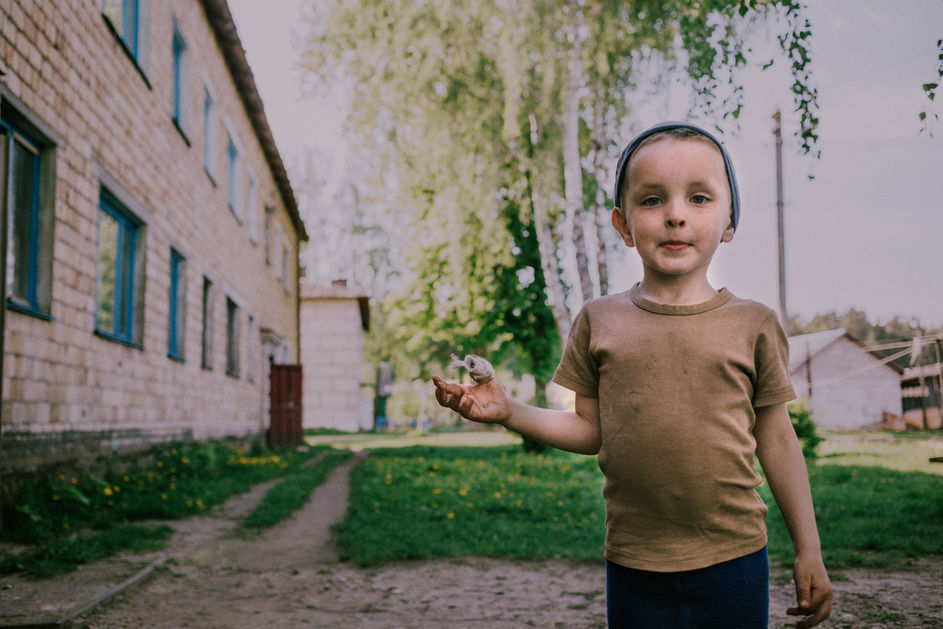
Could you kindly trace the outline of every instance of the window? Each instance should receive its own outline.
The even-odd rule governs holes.
[[[274,264],[274,275],[277,280],[282,280],[284,268],[284,262],[282,258],[284,251],[282,247],[282,231],[279,223],[274,223],[273,245],[275,257]]]
[[[168,356],[174,359],[183,360],[184,354],[185,293],[185,260],[181,254],[171,248],[168,305],[169,316],[168,327]]]
[[[134,60],[139,60],[140,51],[139,42],[139,0],[102,0],[102,13],[107,19]]]
[[[264,223],[264,256],[266,265],[271,265],[271,241],[272,235],[271,218],[274,210],[271,207],[265,206]]]
[[[215,126],[216,122],[215,103],[209,87],[205,87],[204,92],[203,115],[203,163],[206,171],[213,180],[214,176],[214,169],[213,158],[215,147]]]
[[[259,239],[258,226],[258,199],[257,184],[255,178],[250,174],[248,188],[247,211],[248,232],[250,240],[253,244],[257,244]]]
[[[281,271],[282,286],[286,291],[290,289],[291,270],[290,265],[291,259],[289,246],[286,239],[282,238],[281,240],[282,254],[281,252],[282,272]]]
[[[96,290],[97,299],[96,318],[96,331],[104,336],[117,340],[132,343],[139,339],[140,331],[135,324],[135,311],[140,292],[137,280],[139,268],[137,261],[140,222],[104,188],[100,192],[98,235],[98,264]]]
[[[172,39],[173,71],[173,104],[172,119],[180,131],[185,133],[187,129],[186,110],[187,93],[186,89],[187,65],[187,47],[179,28],[175,25]]]
[[[227,309],[226,338],[227,336],[226,361],[226,374],[233,377],[239,377],[239,309],[237,305],[234,301],[227,297],[226,303]]]
[[[232,135],[229,134],[227,148],[228,177],[227,194],[229,207],[238,219],[242,220],[241,212],[240,167],[240,155],[236,143],[233,139]]]
[[[203,369],[212,369],[212,359],[213,319],[212,315],[213,311],[213,282],[204,276],[203,281],[202,308],[202,319],[203,323],[202,334],[202,353],[201,364]]]
[[[255,321],[253,316],[249,315],[247,321],[247,377],[250,382],[255,382],[256,360],[256,336]]]
[[[6,303],[11,308],[48,319],[51,299],[53,208],[52,188],[54,180],[55,146],[21,115],[10,107],[5,98],[0,122],[0,210],[7,213],[8,232],[4,235],[7,239],[6,282]]]

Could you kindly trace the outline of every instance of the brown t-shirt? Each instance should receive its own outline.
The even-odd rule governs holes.
[[[697,569],[748,554],[766,545],[766,507],[754,488],[762,481],[754,467],[755,440],[752,433],[756,408],[782,403],[795,398],[788,370],[787,341],[774,312],[760,303],[736,298],[724,288],[707,303],[689,306],[666,306],[641,298],[637,285],[629,291],[588,301],[576,319],[553,381],[584,396],[598,398],[602,440],[598,463],[605,476],[606,534],[605,557],[613,562],[631,568],[663,572]]]

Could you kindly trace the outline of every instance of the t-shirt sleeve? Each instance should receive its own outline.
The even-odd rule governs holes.
[[[757,330],[754,353],[756,376],[752,405],[756,408],[775,405],[793,400],[796,396],[792,383],[789,368],[788,343],[784,332],[774,313],[769,310]]]
[[[560,362],[553,377],[554,382],[581,395],[592,398],[598,398],[598,386],[599,376],[598,365],[591,351],[591,327],[588,313],[585,306],[578,314],[574,321]]]

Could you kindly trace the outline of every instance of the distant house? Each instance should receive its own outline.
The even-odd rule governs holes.
[[[808,404],[817,425],[830,429],[857,429],[881,423],[889,413],[898,417],[902,411],[901,386],[901,370],[893,363],[883,363],[881,356],[868,351],[862,343],[844,329],[831,330],[788,338],[790,355],[789,368],[797,395],[810,398]]]
[[[903,400],[903,415],[901,427],[937,429],[941,428],[941,384],[943,384],[943,364],[936,363],[906,368],[901,378],[901,384]]]
[[[63,0],[54,2],[0,1],[0,208],[10,220],[0,278],[5,278],[2,360],[0,485],[47,465],[73,464],[114,452],[124,454],[172,439],[249,438],[264,435],[269,419],[269,365],[299,362],[298,247],[308,237],[231,15],[225,0]]]
[[[303,365],[302,424],[304,428],[330,428],[352,432],[372,427],[371,397],[362,391],[362,361],[363,333],[369,330],[369,304],[367,296],[349,289],[344,281],[335,281],[329,286],[316,286],[303,281],[301,287],[301,360]]]

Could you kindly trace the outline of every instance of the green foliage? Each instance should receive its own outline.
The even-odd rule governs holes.
[[[807,407],[805,399],[788,403],[788,412],[796,434],[802,447],[803,456],[807,459],[813,459],[817,457],[817,448],[823,439],[818,435],[816,426],[813,420],[811,411]]]
[[[886,565],[932,553],[943,553],[943,476],[918,472],[903,472],[877,467],[820,464],[811,467],[809,472],[824,557],[830,567],[861,565]],[[790,564],[793,557],[792,544],[778,510],[765,485],[760,492],[770,507],[768,522],[770,539],[769,548],[771,557]]]
[[[426,378],[451,353],[498,353],[512,370],[529,371],[542,381],[568,327],[568,287],[560,274],[573,239],[581,285],[586,286],[590,258],[579,238],[568,239],[565,224],[582,225],[584,214],[612,204],[605,197],[605,165],[613,161],[632,122],[633,105],[645,98],[636,83],[639,66],[686,74],[695,92],[695,108],[711,116],[738,117],[743,103],[735,72],[748,62],[743,34],[757,22],[766,20],[778,30],[780,46],[792,65],[794,102],[800,114],[799,140],[807,153],[816,141],[816,97],[809,74],[809,27],[796,0],[688,0],[581,3],[430,2],[339,0],[310,11],[301,60],[313,83],[330,84],[340,75],[351,90],[350,128],[364,139],[370,161],[361,193],[388,208],[406,242],[400,286],[381,296],[369,347],[370,359],[391,361],[401,379]],[[585,185],[565,187],[564,163],[576,164]],[[581,91],[576,124],[563,113],[575,89]],[[579,131],[565,156],[562,139],[575,125]],[[605,254],[598,261],[599,277],[606,278]],[[551,307],[556,335],[547,324]]]
[[[943,39],[939,39],[936,44],[937,52],[937,63],[933,79],[929,82],[923,84],[922,88],[928,101],[928,108],[918,113],[919,117],[923,125],[921,131],[929,130],[932,136],[932,129],[929,122],[939,121],[939,114],[934,111],[935,99],[936,94],[941,82],[943,82]]]
[[[157,445],[151,452],[152,463],[145,467],[123,470],[114,462],[103,476],[88,474],[82,477],[68,477],[62,474],[22,488],[4,520],[3,539],[30,546],[27,550],[14,556],[7,554],[0,561],[0,573],[20,570],[37,575],[72,569],[78,564],[103,557],[126,548],[137,548],[130,539],[138,531],[143,542],[156,543],[168,536],[163,527],[129,527],[133,522],[152,519],[177,519],[200,513],[257,483],[284,475],[315,454],[316,450],[276,452],[268,450],[258,444],[248,451],[220,442]]]
[[[546,454],[528,455],[513,447],[477,448],[440,448],[418,447],[377,451],[353,471],[351,501],[347,519],[337,527],[343,557],[365,566],[401,559],[473,555],[535,559],[561,557],[591,560],[601,559],[604,530],[602,479],[595,459],[552,451]]]
[[[245,529],[259,530],[273,526],[304,506],[308,502],[311,492],[323,482],[334,467],[353,455],[350,451],[331,451],[326,452],[313,466],[303,466],[271,488],[267,494],[243,521],[241,526]]]
[[[344,557],[367,566],[400,559],[476,555],[538,559],[559,556],[601,561],[604,527],[601,473],[594,458],[551,451],[544,455],[527,455],[512,446],[496,448],[438,448],[422,447],[375,451],[353,473],[350,512],[337,529]],[[928,553],[943,553],[943,465],[926,463],[925,454],[939,451],[939,434],[913,436],[876,434],[829,435],[821,448],[828,454],[807,464],[826,563],[831,567],[889,564]],[[770,556],[789,565],[793,559],[792,542],[765,482],[758,490],[770,509],[768,519]],[[913,471],[915,455],[934,473]],[[902,471],[877,466],[883,462],[901,467]],[[860,460],[876,462],[861,466]]]

